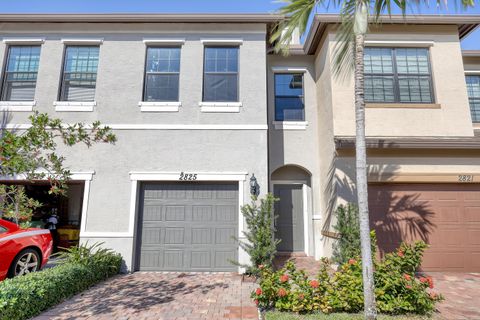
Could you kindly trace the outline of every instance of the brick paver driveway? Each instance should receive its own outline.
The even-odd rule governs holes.
[[[256,309],[249,297],[251,291],[257,286],[253,283],[242,282],[241,277],[235,274],[175,273],[146,273],[138,272],[133,274],[120,275],[100,284],[39,316],[36,320],[51,319],[118,319],[122,320],[133,319],[253,319],[257,318]],[[446,300],[438,305],[439,312],[435,313],[433,319],[470,320],[480,320],[480,274],[444,273],[430,273],[434,280],[435,286],[434,290],[444,295]]]
[[[108,280],[44,313],[35,319],[125,319],[146,319],[150,320],[165,319],[254,319],[258,317],[256,309],[249,296],[256,284],[243,281],[240,275],[227,273],[154,273],[137,272],[132,274],[120,275]]]

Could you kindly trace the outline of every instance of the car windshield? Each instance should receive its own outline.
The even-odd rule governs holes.
[[[7,229],[1,226],[0,227],[0,234],[8,232],[7,231]]]

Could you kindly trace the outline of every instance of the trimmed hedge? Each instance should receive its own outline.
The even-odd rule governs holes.
[[[28,319],[55,305],[72,296],[85,290],[93,285],[114,275],[119,273],[122,259],[120,255],[110,252],[97,258],[90,259],[88,264],[80,263],[73,263],[69,262],[52,268],[22,276],[0,282],[0,319],[5,320]]]

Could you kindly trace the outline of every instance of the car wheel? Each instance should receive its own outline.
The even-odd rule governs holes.
[[[9,277],[21,276],[29,273],[34,272],[40,269],[40,257],[37,251],[33,249],[25,249],[18,254],[13,261],[9,271]]]

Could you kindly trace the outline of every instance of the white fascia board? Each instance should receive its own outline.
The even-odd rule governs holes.
[[[79,172],[70,172],[70,180],[77,180],[90,181],[92,180],[95,173],[94,171],[83,171]],[[20,175],[10,176],[0,176],[0,180],[4,181],[6,180],[10,180],[19,181],[28,179],[26,174],[18,174]],[[40,173],[45,173],[47,172],[38,171],[37,173],[42,174]],[[47,180],[47,178],[46,178],[42,180]]]
[[[102,124],[103,126],[108,127],[114,130],[268,130],[268,125],[260,124],[201,124],[197,125],[175,124]],[[24,130],[30,128],[32,124],[8,124],[4,127],[7,129],[11,129]],[[87,124],[84,129],[88,129],[91,127]],[[69,124],[65,124],[66,126]]]

